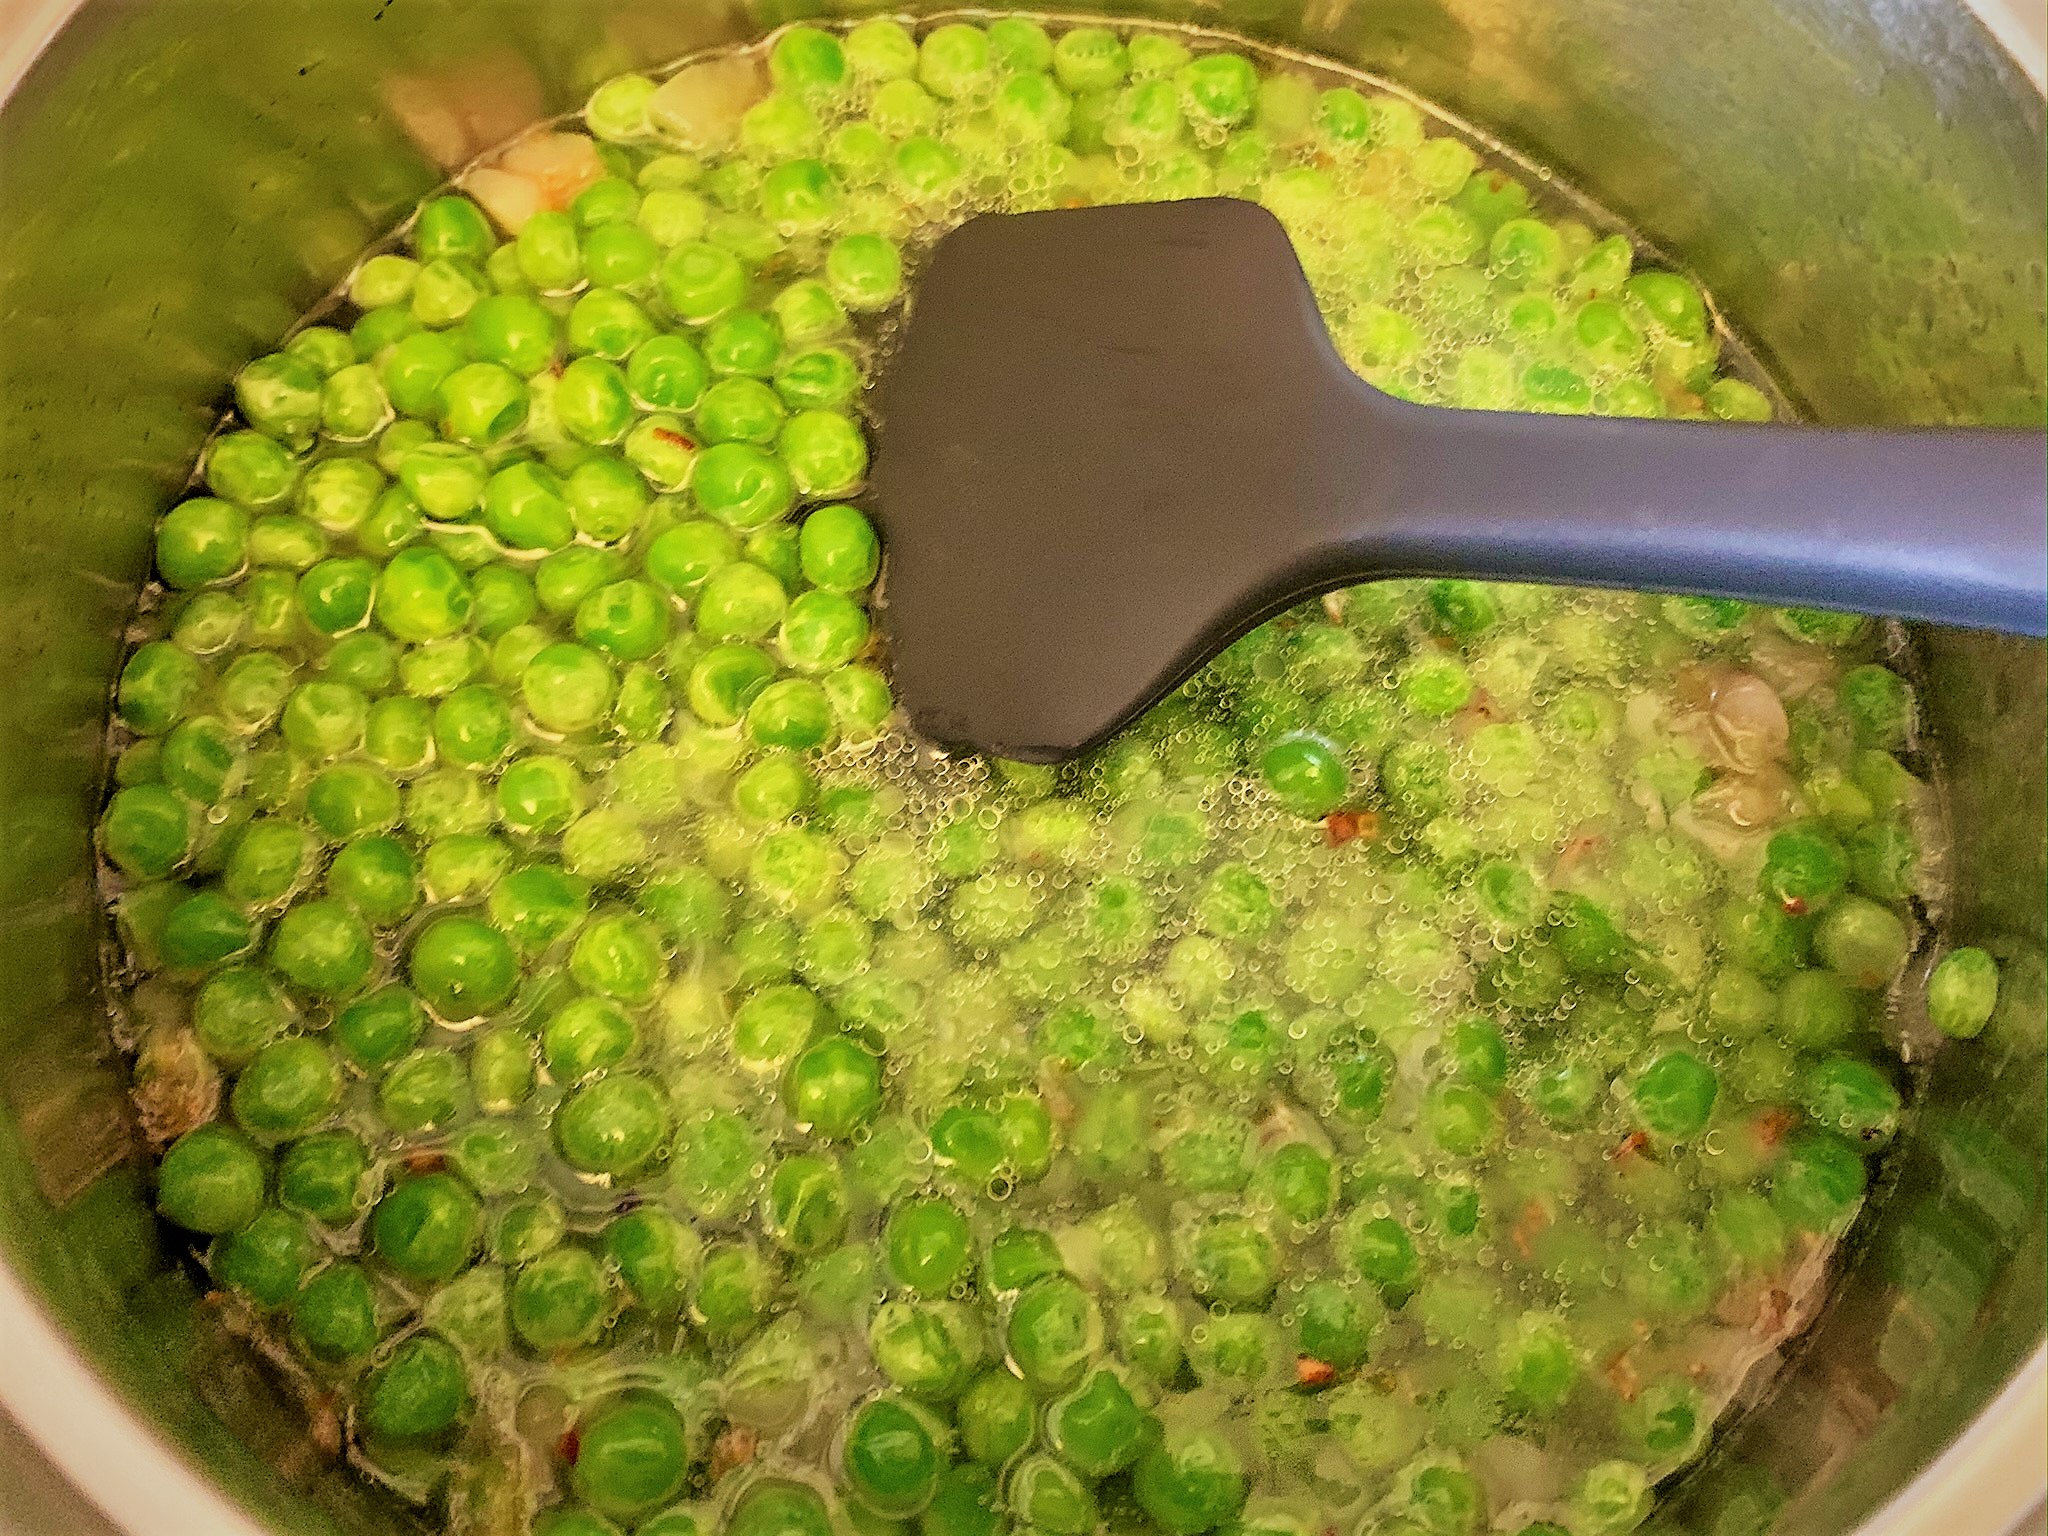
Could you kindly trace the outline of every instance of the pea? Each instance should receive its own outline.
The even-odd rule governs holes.
[[[483,1210],[475,1195],[458,1180],[447,1174],[431,1173],[399,1181],[377,1203],[370,1222],[370,1235],[378,1255],[409,1279],[446,1282],[467,1265],[483,1238]]]
[[[1999,975],[1996,961],[1982,949],[1967,947],[1952,950],[1934,967],[1925,990],[1929,1017],[1938,1029],[1951,1037],[1967,1039],[1979,1034],[1995,1012],[1999,987]]]
[[[1138,1504],[1159,1527],[1175,1536],[1193,1536],[1219,1526],[1235,1514],[1244,1502],[1247,1483],[1241,1459],[1220,1434],[1206,1430],[1171,1432],[1138,1460],[1131,1479]]]
[[[936,1493],[944,1463],[926,1421],[915,1408],[900,1399],[885,1397],[870,1401],[856,1411],[846,1428],[842,1454],[849,1482],[858,1498],[872,1511],[886,1518],[902,1518],[916,1513],[929,1504]]]
[[[467,1372],[455,1348],[431,1335],[418,1335],[401,1343],[387,1360],[372,1372],[365,1386],[365,1424],[371,1435],[392,1440],[406,1441],[430,1438],[450,1428],[468,1410],[470,1399]]]
[[[924,1198],[899,1205],[891,1214],[886,1225],[884,1239],[890,1270],[897,1281],[931,1297],[947,1294],[963,1274],[970,1259],[972,1239],[968,1223],[957,1207],[942,1198]]]
[[[336,1363],[363,1359],[377,1346],[380,1332],[374,1293],[365,1272],[354,1263],[338,1262],[319,1271],[306,1282],[292,1307],[293,1335],[298,1346],[317,1360]]]
[[[631,1519],[671,1500],[681,1490],[689,1464],[689,1449],[684,1423],[674,1407],[653,1395],[632,1395],[602,1409],[579,1427],[574,1483],[578,1495],[599,1512],[620,1519]]]
[[[591,1342],[605,1322],[610,1303],[606,1278],[596,1258],[581,1246],[565,1245],[553,1248],[521,1266],[512,1283],[509,1315],[515,1332],[531,1349],[550,1354]],[[650,1503],[676,1491],[672,1486]]]

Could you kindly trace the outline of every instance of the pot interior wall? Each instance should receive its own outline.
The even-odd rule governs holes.
[[[466,147],[573,104],[597,79],[791,19],[786,9],[685,0],[98,0],[85,6],[0,113],[0,741],[0,1249],[139,1408],[282,1530],[392,1530],[391,1518],[304,1445],[298,1426],[164,1258],[101,1000],[89,830],[102,785],[101,720],[154,517],[179,487],[237,366],[282,332]],[[1401,80],[1577,182],[1697,270],[1814,415],[1829,422],[2038,421],[2044,405],[2042,102],[1953,0],[1720,0],[1192,0],[1125,8],[1224,26],[1332,54]],[[1788,1495],[1782,1530],[1849,1530],[1930,1459],[2040,1344],[2043,1313],[2043,649],[2032,644],[1932,631],[1920,636],[1958,850],[1954,938],[1994,946],[2007,961],[2006,999],[1985,1040],[1941,1059],[1929,1108],[1856,1270],[1778,1388],[1680,1494],[1681,1529],[1756,1530]]]

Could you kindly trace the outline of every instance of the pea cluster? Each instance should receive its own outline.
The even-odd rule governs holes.
[[[1699,290],[1566,218],[1400,98],[1176,36],[993,22],[786,29],[763,48],[606,83],[550,152],[569,177],[443,196],[353,273],[343,314],[246,367],[195,494],[161,522],[154,590],[116,694],[117,783],[99,828],[137,1033],[137,1104],[162,1153],[158,1202],[315,1397],[338,1399],[359,1465],[474,1536],[1159,1534],[1607,1536],[1643,1519],[1654,1482],[1698,1454],[1729,1391],[1783,1333],[1906,1108],[1888,1028],[1935,821],[1912,761],[1915,704],[1863,619],[1443,580],[1359,587],[1265,625],[1115,743],[1061,771],[938,755],[897,726],[870,601],[882,554],[865,512],[861,397],[923,248],[973,211],[1217,194],[1258,198],[1285,220],[1349,359],[1383,387],[1418,399],[1502,408],[1761,418],[1769,401],[1732,375]],[[1994,1018],[1995,962],[1959,949],[1932,971],[1926,1014],[1959,1038]]]

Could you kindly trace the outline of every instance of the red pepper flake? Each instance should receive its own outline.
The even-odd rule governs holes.
[[[1610,1161],[1620,1161],[1634,1157],[1649,1145],[1649,1139],[1645,1131],[1638,1130],[1632,1132],[1607,1154]]]
[[[1804,898],[1791,895],[1781,897],[1781,907],[1787,915],[1795,917],[1802,917],[1808,914],[1808,904]]]
[[[665,427],[656,427],[651,430],[654,437],[669,446],[694,452],[698,445],[684,434]]]
[[[1760,1145],[1766,1148],[1773,1148],[1780,1144],[1796,1123],[1796,1117],[1787,1110],[1780,1108],[1771,1110],[1758,1117],[1754,1123],[1754,1132]]]
[[[573,1427],[564,1432],[559,1438],[556,1444],[556,1455],[567,1465],[574,1466],[580,1455],[580,1431]]]
[[[738,1426],[730,1426],[715,1439],[710,1460],[710,1476],[715,1481],[728,1472],[751,1463],[755,1457],[758,1446],[758,1435],[753,1430]]]
[[[1533,1241],[1550,1223],[1551,1218],[1547,1209],[1540,1200],[1532,1198],[1524,1207],[1510,1233],[1511,1241],[1524,1261],[1533,1259]]]
[[[1476,690],[1453,722],[1461,737],[1468,736],[1479,727],[1501,721],[1505,718],[1505,711],[1484,687]]]
[[[1307,1355],[1297,1357],[1296,1368],[1297,1383],[1303,1386],[1317,1388],[1325,1387],[1334,1381],[1337,1375],[1336,1368],[1329,1363]]]
[[[1378,837],[1381,819],[1376,811],[1342,811],[1331,813],[1324,821],[1326,846],[1336,848],[1354,840],[1372,841]]]
[[[446,1154],[436,1150],[419,1149],[406,1151],[403,1161],[408,1172],[416,1175],[444,1171],[446,1167]]]
[[[1624,1402],[1634,1402],[1639,1394],[1641,1385],[1640,1378],[1627,1351],[1623,1351],[1613,1356],[1605,1365],[1603,1374]]]
[[[1594,833],[1580,833],[1573,836],[1563,845],[1556,862],[1556,871],[1560,873],[1567,872],[1599,850],[1605,843],[1604,836]]]

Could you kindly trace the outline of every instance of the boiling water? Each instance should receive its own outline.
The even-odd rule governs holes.
[[[142,1124],[161,1150],[221,1136],[262,1171],[263,1193],[200,1249],[234,1314],[356,1466],[465,1531],[564,1535],[919,1523],[927,1536],[1000,1530],[1620,1531],[1644,1518],[1653,1485],[1699,1455],[1715,1418],[1806,1320],[1900,1107],[1886,999],[1934,860],[1929,796],[1912,771],[1910,705],[1869,622],[1713,603],[1457,582],[1390,582],[1335,595],[1263,626],[1108,748],[1057,772],[941,754],[875,708],[888,617],[865,579],[840,584],[876,634],[821,660],[773,613],[754,633],[653,551],[676,528],[728,527],[721,559],[764,571],[782,599],[819,589],[798,530],[818,503],[860,503],[858,480],[803,489],[763,522],[688,473],[716,436],[768,413],[761,457],[797,461],[783,417],[813,409],[794,357],[832,350],[862,378],[885,366],[900,297],[833,318],[806,289],[847,235],[879,235],[908,262],[970,213],[1220,193],[1260,198],[1286,222],[1345,358],[1383,389],[1453,406],[1744,417],[1772,406],[1711,309],[1593,209],[1386,84],[1210,33],[1145,31],[1091,50],[998,30],[993,64],[957,29],[915,53],[870,26],[835,83],[832,45],[805,29],[598,95],[602,159],[573,120],[523,143],[466,184],[507,221],[614,182],[637,190],[576,238],[665,200],[675,246],[739,254],[746,309],[819,334],[779,340],[728,424],[638,395],[685,465],[565,404],[561,350],[520,385],[524,426],[468,444],[479,473],[630,462],[648,481],[622,521],[528,542],[490,501],[423,515],[420,416],[299,430],[245,397],[284,447],[275,485],[207,463],[205,486],[251,502],[245,565],[146,597],[117,708],[117,792],[103,834]],[[482,356],[466,310],[488,292],[533,293],[559,321],[586,291],[533,237],[423,269],[395,299]],[[338,922],[363,959],[325,970],[278,935],[310,900],[355,901],[334,860],[381,838],[408,871],[410,897]],[[507,933],[517,983],[479,1009],[418,1003],[463,995],[416,958],[452,915]],[[366,268],[290,354],[329,380],[356,358],[400,392]],[[393,624],[390,559],[440,549],[477,602],[440,635]],[[601,664],[611,711],[568,726],[534,673],[542,646],[575,641]],[[302,569],[352,555],[379,569],[374,604],[330,634],[311,621]],[[733,346],[731,316],[679,320],[671,248],[623,291],[652,330]],[[484,688],[511,722],[502,749],[451,767],[449,697]],[[587,592],[633,581],[661,599],[652,651],[585,616]],[[573,821],[515,812],[505,770],[534,757],[567,764]],[[278,825],[306,828],[306,855],[276,889],[254,890],[236,851]],[[346,714],[411,696],[442,729],[412,758]],[[319,502],[304,471],[335,457],[378,466],[362,506]],[[831,706],[819,739],[756,706],[771,676]],[[362,1167],[339,1209],[306,1198],[307,1143]],[[137,790],[187,810],[170,862],[136,840]],[[282,1111],[243,1085],[284,1045],[313,1084]],[[1257,64],[1242,102],[1184,69],[1226,49]],[[730,699],[707,670],[717,645],[752,646],[762,673]],[[229,667],[261,651],[285,664],[275,700],[251,705]],[[370,1297],[370,1331],[336,1343],[337,1275]],[[908,1407],[894,1463],[865,1440],[876,1400]],[[563,915],[544,933],[514,873],[540,866]],[[620,1082],[649,1090],[652,1140],[615,1105]],[[414,1024],[375,1037],[361,1006],[374,994]],[[1030,1410],[1008,1439],[991,1428],[1016,1381]],[[422,1259],[421,1226],[453,1231],[453,1263]],[[675,1437],[619,1449],[634,1411]],[[447,1200],[403,1212],[395,1194],[431,1179]],[[440,238],[432,212],[391,248]]]

